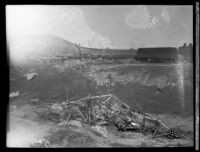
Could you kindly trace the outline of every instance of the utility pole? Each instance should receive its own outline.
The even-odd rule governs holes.
[[[79,58],[81,62],[82,55],[81,52],[80,43],[75,45],[79,51]]]
[[[68,99],[68,87],[67,89],[67,101]]]
[[[81,62],[82,54],[81,53],[80,42],[78,46],[79,52],[80,60]]]

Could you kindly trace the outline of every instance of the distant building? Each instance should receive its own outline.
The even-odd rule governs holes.
[[[145,61],[150,61],[157,62],[155,61],[164,62],[176,62],[177,60],[178,55],[177,48],[173,47],[158,47],[156,48],[139,48],[138,50],[136,59],[138,60]]]
[[[178,50],[178,54],[182,55],[183,56],[185,60],[192,61],[193,57],[193,47],[192,43],[189,43],[188,47],[185,42],[183,45],[184,46],[179,47]]]
[[[104,57],[119,58],[125,59],[128,58],[135,58],[136,54],[137,54],[137,50],[132,50],[128,49],[130,50],[126,49],[127,50],[123,49],[125,50],[120,49],[110,50],[112,49],[103,51],[101,55]]]
[[[90,51],[82,51],[82,57],[84,58],[88,58],[90,56],[91,59],[95,59],[99,58],[106,59],[131,59],[135,58],[136,54],[137,54],[137,50],[131,49],[107,49],[109,48],[104,49],[88,48],[86,48]]]

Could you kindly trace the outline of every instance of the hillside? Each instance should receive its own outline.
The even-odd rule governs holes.
[[[78,50],[74,44],[68,41],[54,35],[35,35],[33,36],[27,36],[17,40],[16,44],[12,51],[14,51],[18,52],[19,50],[24,53],[25,56],[51,56],[68,55],[78,51]]]
[[[27,59],[34,58],[43,57],[68,56],[75,55],[73,54],[79,55],[81,49],[81,54],[105,55],[115,55],[121,56],[126,55],[136,55],[137,51],[138,50],[128,49],[104,49],[90,48],[79,46],[77,48],[77,44],[72,43],[57,36],[53,35],[34,35],[30,36],[27,36],[19,39],[15,41],[14,42],[11,46],[11,57],[13,56],[15,59],[15,55],[19,61],[20,59],[20,61],[25,59],[28,61]]]

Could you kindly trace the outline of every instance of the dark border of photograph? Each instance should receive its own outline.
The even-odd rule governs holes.
[[[6,42],[5,11],[5,5],[9,5],[30,4],[53,5],[75,5],[90,4],[94,5],[98,4],[111,5],[134,5],[138,4],[165,5],[193,5],[193,50],[193,66],[194,96],[193,106],[194,106],[194,142],[194,147],[167,147],[159,148],[155,147],[151,148],[122,148],[127,150],[125,151],[132,150],[165,150],[163,149],[170,150],[199,150],[199,19],[197,23],[197,18],[199,18],[199,4],[198,2],[198,7],[195,1],[186,1],[188,2],[183,1],[179,2],[175,1],[162,1],[158,2],[154,1],[155,2],[145,1],[140,1],[128,2],[124,1],[120,3],[121,2],[110,2],[106,1],[102,2],[98,1],[94,2],[94,1],[81,2],[71,1],[63,2],[65,1],[44,2],[40,2],[36,0],[32,1],[29,1],[29,3],[25,2],[17,2],[11,1],[3,2],[4,6],[1,6],[1,15],[3,19],[4,17],[4,22],[2,30],[3,31],[2,38],[2,42],[4,42],[4,45],[0,46],[2,47],[1,51],[2,55],[1,54],[2,59],[0,60],[2,63],[0,64],[1,66],[1,70],[4,72],[1,72],[1,76],[3,76],[2,80],[4,84],[2,88],[3,92],[2,95],[4,96],[2,100],[1,101],[1,111],[0,109],[1,115],[1,123],[3,123],[1,128],[1,132],[2,132],[0,140],[3,141],[0,145],[5,150],[19,150],[19,151],[23,150],[28,151],[26,150],[31,150],[35,151],[36,150],[49,151],[53,150],[60,151],[66,151],[66,149],[61,148],[55,149],[56,148],[51,149],[47,148],[43,149],[43,148],[34,149],[30,148],[7,148],[6,145],[6,137],[7,117],[7,113],[9,97],[8,98],[9,92],[9,62],[8,58]],[[107,148],[67,148],[67,151],[70,150],[87,150],[85,151],[92,150],[97,150],[102,151],[107,150]],[[108,149],[110,150],[123,150],[119,148],[111,148],[113,149]],[[197,10],[198,8],[198,13],[197,14]]]

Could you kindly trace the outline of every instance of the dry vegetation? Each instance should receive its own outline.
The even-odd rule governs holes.
[[[192,146],[193,122],[192,115],[193,111],[192,106],[193,99],[192,82],[192,65],[188,64],[184,64],[183,68],[184,80],[184,107],[182,107],[182,98],[179,75],[178,74],[179,66],[173,65],[165,66],[124,64],[118,65],[94,65],[77,61],[61,63],[42,62],[23,66],[20,68],[11,68],[10,79],[10,92],[19,91],[20,95],[10,99],[10,111],[9,109],[10,126],[8,133],[9,137],[16,140],[21,135],[27,135],[19,138],[25,143],[15,143],[20,146],[45,147],[122,147],[143,147],[184,146]],[[123,132],[118,132],[113,128],[107,128],[108,132],[107,136],[97,129],[91,128],[84,124],[74,123],[65,127],[61,126],[46,120],[41,120],[35,117],[34,111],[38,105],[37,101],[45,103],[57,102],[61,102],[77,96],[80,98],[90,95],[101,95],[111,93],[115,95],[121,100],[135,109],[151,113],[171,127],[175,128],[187,136],[182,139],[169,140],[164,138],[152,139],[151,136],[145,136],[139,133]],[[34,69],[38,75],[31,80],[27,80],[22,76],[31,69]],[[37,99],[35,104],[32,99]]]

